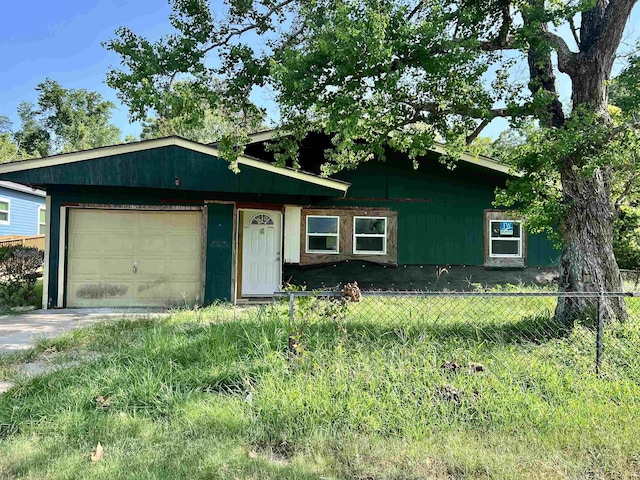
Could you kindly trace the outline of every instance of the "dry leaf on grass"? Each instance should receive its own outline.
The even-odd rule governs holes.
[[[91,456],[91,461],[93,462],[97,462],[103,459],[104,455],[104,449],[100,442],[99,441],[95,449],[95,450],[92,451]]]

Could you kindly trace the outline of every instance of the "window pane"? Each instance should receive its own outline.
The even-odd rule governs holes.
[[[6,212],[0,212],[0,221],[8,221],[8,212],[4,211]]]
[[[491,238],[519,238],[521,226],[519,222],[517,222],[506,220],[508,221],[491,221]]]
[[[378,237],[356,237],[356,250],[359,252],[382,252],[384,249],[384,238]]]
[[[510,241],[492,240],[492,255],[513,255],[517,256],[519,253],[519,241]]]
[[[44,224],[46,219],[46,210],[44,209],[39,209],[39,223]]]
[[[386,218],[357,218],[355,221],[355,234],[385,234],[385,228]]]
[[[308,233],[338,233],[338,218],[322,217],[307,217]]]
[[[7,212],[9,209],[9,203],[5,201],[0,201],[0,211],[2,211]]]
[[[40,235],[44,235],[46,232],[46,228],[44,224],[40,224],[39,227],[39,233]]]
[[[337,236],[309,236],[308,239],[309,250],[315,251],[337,252]]]

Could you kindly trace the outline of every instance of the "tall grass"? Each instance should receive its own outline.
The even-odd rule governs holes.
[[[609,327],[603,377],[593,374],[594,332],[585,326],[566,332],[551,320],[552,305],[529,305],[529,310],[488,303],[480,308],[452,303],[437,316],[434,304],[366,298],[361,305],[351,305],[343,318],[297,319],[295,335],[299,348],[291,353],[286,308],[270,307],[240,310],[225,306],[179,312],[169,318],[116,321],[81,330],[39,346],[92,353],[93,361],[32,379],[14,375],[15,386],[0,398],[0,478],[577,478],[636,478],[640,471],[640,324],[635,322]],[[92,465],[88,456],[98,441],[106,448],[105,460]],[[465,368],[455,372],[440,368],[442,362],[454,360]],[[96,408],[96,396],[110,397],[109,408]],[[468,362],[482,363],[484,372],[470,372]],[[461,394],[455,400],[443,393],[452,388]]]

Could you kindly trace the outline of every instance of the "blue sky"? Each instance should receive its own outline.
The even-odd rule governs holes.
[[[105,98],[114,102],[118,107],[113,116],[113,121],[127,134],[140,135],[140,124],[129,125],[127,110],[118,101],[114,92],[104,82],[106,72],[110,65],[117,65],[120,58],[102,47],[100,43],[114,36],[114,30],[124,24],[138,34],[154,40],[170,30],[168,19],[170,9],[167,0],[15,0],[3,5],[3,14],[0,18],[0,115],[9,116],[17,128],[16,107],[22,100],[35,101],[37,97],[34,87],[48,76],[67,88],[83,88],[100,92]],[[640,33],[640,7],[636,6],[624,40],[631,45]],[[494,136],[507,125],[503,122],[492,126],[484,133]],[[223,0],[214,0],[218,10]],[[560,89],[566,96],[568,91],[566,87]]]
[[[35,86],[49,76],[67,88],[83,88],[100,92],[105,97],[118,105],[118,110],[114,112],[113,121],[126,133],[140,134],[140,125],[129,125],[127,110],[118,101],[114,92],[104,82],[109,65],[118,65],[118,56],[101,47],[101,42],[113,37],[117,26],[126,25],[137,33],[153,38],[158,37],[169,30],[168,18],[170,10],[167,0],[19,0],[8,2],[3,7],[3,14],[0,21],[0,115],[9,116],[17,128],[18,123],[15,113],[17,106],[22,100],[37,101]]]

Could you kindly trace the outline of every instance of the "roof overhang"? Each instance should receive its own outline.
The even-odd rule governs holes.
[[[222,158],[217,148],[195,142],[176,136],[129,143],[46,157],[12,162],[0,165],[0,175],[10,173],[86,161],[114,155],[120,155],[138,152],[151,149],[172,146],[176,146],[219,158]],[[343,194],[347,192],[350,184],[345,182],[322,177],[314,174],[285,167],[281,167],[247,156],[239,156],[237,162],[240,166],[244,165],[301,181],[339,191]]]
[[[505,174],[515,176],[521,176],[509,166],[494,159],[483,155],[473,154],[467,152],[463,152],[458,155],[457,160],[476,165]],[[275,140],[281,136],[286,135],[286,133],[280,133],[275,129],[258,132],[250,135],[251,143],[258,143]],[[447,150],[445,144],[435,141],[430,150],[439,154],[444,155],[451,154]]]
[[[28,194],[41,197],[46,197],[46,193],[45,191],[34,188],[17,183],[9,181],[0,181],[0,187],[1,187]]]

